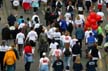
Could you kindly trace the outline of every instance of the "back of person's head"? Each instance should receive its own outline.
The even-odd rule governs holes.
[[[24,23],[24,20],[20,21],[23,23]]]
[[[34,30],[34,27],[29,28],[32,30]]]
[[[78,14],[77,16],[77,20],[80,20],[80,16]]]
[[[99,9],[99,12],[102,12],[102,9]]]
[[[39,23],[38,18],[39,17],[35,17],[34,21],[37,23]]]
[[[88,35],[92,36],[94,34],[91,33]]]
[[[61,48],[59,47],[61,46],[57,45],[57,49]]]
[[[42,55],[44,58],[46,56],[46,52],[43,52]]]
[[[31,18],[27,17],[27,21],[30,21],[30,19]]]
[[[6,45],[6,41],[3,40],[1,43],[2,46]]]
[[[15,43],[12,43],[11,45],[12,49],[16,47]]]
[[[23,18],[23,16],[20,16],[20,18]]]

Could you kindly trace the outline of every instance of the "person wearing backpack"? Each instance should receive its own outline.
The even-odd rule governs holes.
[[[3,62],[5,65],[6,63],[7,71],[15,71],[14,67],[14,63],[15,64],[17,59],[15,53],[11,47],[5,54]]]
[[[69,44],[67,44],[69,43],[65,44],[65,48],[63,50],[64,62],[65,69],[67,65],[68,66],[70,67],[70,63],[72,51]]]
[[[25,46],[24,45],[23,55],[25,63],[25,71],[30,71],[30,68],[31,64],[33,61],[34,50],[30,44],[30,42],[27,42]]]

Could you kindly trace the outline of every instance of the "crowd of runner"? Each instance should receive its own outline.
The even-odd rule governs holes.
[[[101,51],[100,53],[101,48],[106,50],[103,52],[108,52],[108,44],[105,45],[106,48],[103,48],[103,42],[106,43],[108,42],[108,25],[103,23],[106,19],[104,13],[104,12],[108,12],[108,0],[50,0],[21,0],[10,0],[11,4],[12,4],[12,8],[18,11],[19,6],[23,9],[25,13],[32,10],[34,15],[31,17],[24,18],[23,14],[17,18],[14,14],[10,14],[7,19],[7,24],[4,25],[6,26],[2,28],[2,34],[1,32],[2,38],[2,42],[0,46],[0,65],[1,71],[15,71],[17,66],[16,61],[23,57],[24,61],[24,63],[25,71],[30,71],[31,64],[35,62],[34,56],[37,51],[40,58],[39,63],[39,71],[98,71],[99,67],[101,71],[102,65],[102,58]],[[99,15],[101,18],[100,20],[96,21],[97,27],[93,27],[87,26],[87,22],[88,18],[87,17],[90,13]],[[39,9],[41,11],[44,18],[46,22],[42,24],[40,17],[38,13]],[[86,65],[84,66],[81,61],[82,57],[83,58],[86,57],[87,61]],[[0,0],[0,7],[4,6],[3,5],[3,0]],[[106,3],[106,9],[103,13],[103,8]],[[89,25],[93,23],[95,21],[93,20],[92,20]],[[106,25],[103,28],[102,25]]]

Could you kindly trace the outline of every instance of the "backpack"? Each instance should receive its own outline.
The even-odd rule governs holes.
[[[13,65],[15,63],[14,60],[13,56],[12,55],[8,55],[6,62],[7,65]]]
[[[58,1],[57,6],[59,8],[63,7],[62,6],[61,2]]]
[[[68,11],[68,12],[72,12],[73,10],[72,6],[69,6]]]
[[[71,50],[70,52],[69,48],[65,48],[64,56],[65,55],[66,56],[70,56],[71,54]]]

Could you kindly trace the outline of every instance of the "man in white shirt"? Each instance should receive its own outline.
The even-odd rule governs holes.
[[[30,32],[28,32],[25,42],[26,41],[28,40],[33,48],[34,46],[35,48],[36,42],[36,41],[38,38],[37,31],[36,33],[33,27],[32,27]]]
[[[21,57],[22,54],[24,43],[25,36],[24,33],[23,34],[21,29],[20,31],[16,36],[16,40],[18,47],[19,54]]]

